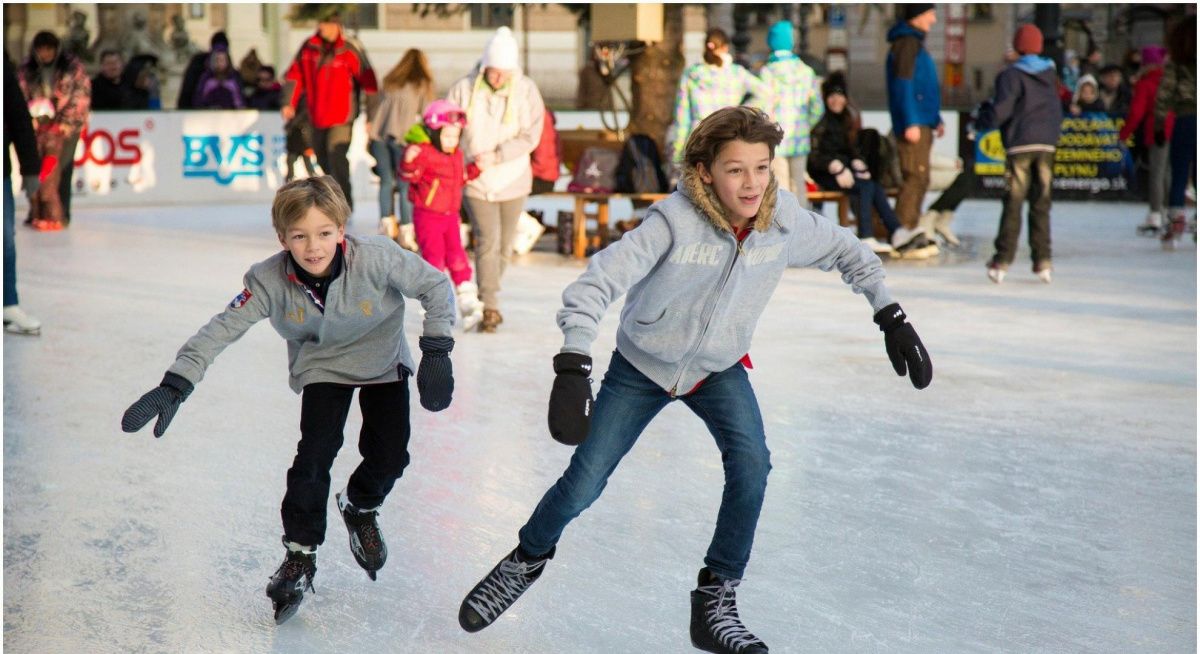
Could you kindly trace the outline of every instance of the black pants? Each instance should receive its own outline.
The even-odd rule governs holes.
[[[301,415],[301,437],[293,464],[287,475],[287,489],[281,508],[285,539],[308,547],[323,544],[326,526],[326,511],[330,490],[330,469],[343,441],[343,433],[355,386],[314,382],[303,389]],[[371,509],[380,505],[409,462],[407,447],[410,436],[408,378],[396,382],[359,386],[359,403],[364,420],[359,439],[359,451],[363,459],[348,481],[348,499],[356,508]]]
[[[973,189],[976,183],[976,177],[970,165],[964,167],[963,172],[959,173],[952,183],[937,199],[928,209],[935,211],[956,211],[957,208]]]
[[[1050,211],[1052,200],[1053,169],[1055,154],[1051,152],[1026,152],[1008,155],[1006,159],[1005,188],[1001,221],[994,244],[996,252],[992,262],[1005,266],[1011,265],[1015,257],[1021,229],[1021,214],[1024,203],[1028,200],[1029,243],[1035,265],[1051,259]]]
[[[312,129],[313,147],[319,164],[325,173],[332,176],[337,182],[344,194],[349,206],[353,209],[353,201],[351,192],[350,169],[348,158],[348,151],[351,139],[351,122],[323,129],[317,128]]]

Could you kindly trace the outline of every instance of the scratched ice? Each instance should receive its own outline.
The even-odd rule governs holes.
[[[462,595],[515,543],[515,532],[571,455],[545,432],[545,405],[560,337],[553,320],[561,290],[582,268],[547,251],[519,258],[505,277],[504,324],[496,335],[461,335],[453,355],[457,382],[453,406],[441,415],[414,409],[411,465],[381,513],[392,557],[373,584],[354,563],[336,517],[318,559],[317,590],[288,624],[275,627],[263,586],[282,556],[278,507],[297,438],[299,399],[286,388],[285,346],[266,324],[256,327],[223,354],[162,439],[119,432],[120,412],[159,379],[182,341],[240,291],[244,269],[277,249],[264,206],[78,209],[70,230],[55,235],[18,231],[21,305],[46,323],[41,338],[4,335],[4,644],[10,652],[688,652],[688,596],[713,526],[722,483],[720,459],[700,420],[672,405],[647,430],[597,503],[568,529],[544,577],[497,624],[474,636],[460,631],[455,616]],[[969,247],[938,265],[888,263],[889,282],[928,346],[937,369],[932,387],[919,393],[892,373],[867,306],[832,274],[789,270],[757,329],[751,375],[764,411],[774,468],[740,604],[746,623],[777,652],[1183,652],[1196,647],[1196,251],[1191,242],[1174,254],[1133,233],[1143,209],[1125,204],[1057,203],[1054,211],[1055,281],[1046,287],[1030,274],[1025,249],[1002,287],[988,283],[983,266],[996,225],[997,202],[964,204],[956,225]],[[357,408],[332,477],[340,485],[356,463]],[[607,316],[594,351],[601,370],[614,341],[616,307]],[[371,232],[375,217],[367,207],[352,227]]]

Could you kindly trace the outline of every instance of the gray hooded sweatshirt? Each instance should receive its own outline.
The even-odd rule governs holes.
[[[358,385],[398,381],[400,366],[411,373],[415,368],[404,334],[405,297],[418,298],[426,312],[423,328],[424,336],[450,336],[455,314],[454,291],[446,275],[384,236],[360,237],[345,235],[342,273],[326,289],[323,313],[297,277],[286,249],[252,266],[244,277],[244,291],[184,344],[169,371],[183,377],[196,386],[219,353],[243,335],[255,323],[265,318],[288,343],[289,386],[298,394],[308,383],[325,382]]]
[[[641,372],[671,394],[686,394],[710,374],[727,369],[749,352],[755,326],[787,267],[816,267],[827,272],[836,267],[855,292],[864,294],[875,312],[894,302],[884,284],[884,271],[880,259],[850,231],[817,214],[801,208],[794,194],[778,188],[773,177],[748,235],[739,245],[714,191],[702,182],[694,169],[687,168],[675,193],[650,207],[642,224],[596,254],[583,274],[563,291],[563,306],[556,319],[565,336],[562,351],[589,355],[602,316],[609,304],[628,291],[617,334],[617,350]]]

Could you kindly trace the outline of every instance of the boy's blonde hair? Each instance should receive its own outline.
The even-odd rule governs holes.
[[[770,156],[774,158],[775,149],[783,139],[783,129],[765,113],[757,108],[743,106],[724,107],[704,118],[694,129],[687,140],[683,155],[685,165],[693,168],[702,163],[706,169],[710,169],[721,149],[730,141],[739,140],[751,143],[765,143],[769,146]]]
[[[278,235],[282,238],[290,226],[303,218],[310,207],[315,207],[330,218],[339,227],[344,227],[348,221],[351,210],[340,187],[330,175],[325,175],[295,180],[284,185],[277,192],[272,205],[272,224]]]

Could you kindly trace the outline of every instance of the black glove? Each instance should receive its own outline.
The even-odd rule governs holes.
[[[423,354],[417,376],[417,386],[421,406],[432,412],[438,412],[448,407],[451,403],[454,386],[452,365],[449,355],[454,345],[454,339],[450,337],[430,337],[422,336],[419,340],[419,346]]]
[[[590,374],[592,370],[592,357],[576,353],[560,353],[553,358],[553,367],[556,374],[549,401],[548,424],[551,435],[556,441],[568,445],[575,446],[584,442],[588,435],[593,402]]]
[[[1153,136],[1154,144],[1160,147],[1166,144],[1166,140],[1165,131],[1160,128],[1154,130]]]
[[[146,425],[153,417],[158,417],[153,433],[156,438],[163,435],[181,404],[193,391],[194,385],[183,377],[173,373],[167,372],[159,386],[146,393],[128,408],[122,417],[122,431],[129,433],[136,432]]]
[[[906,315],[896,302],[875,313],[874,321],[885,335],[886,350],[897,375],[902,376],[907,372],[914,387],[921,390],[929,385],[932,379],[932,364],[927,351],[911,325],[906,322]]]

